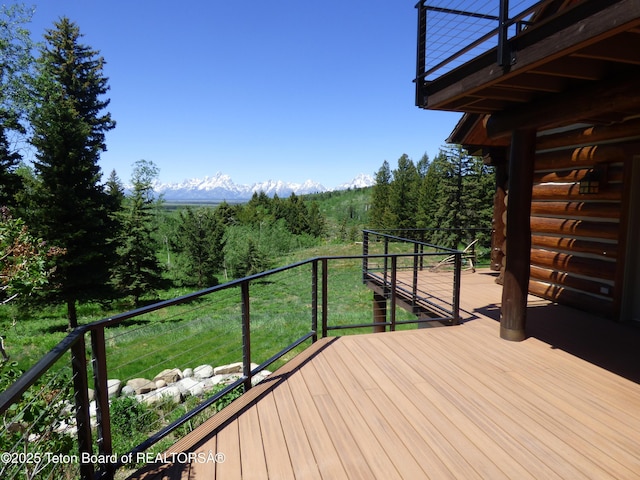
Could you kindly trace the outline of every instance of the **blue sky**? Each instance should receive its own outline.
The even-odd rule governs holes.
[[[386,159],[393,167],[404,152],[416,161],[426,152],[432,159],[459,119],[460,114],[419,110],[414,104],[416,14],[413,0],[330,0],[311,2],[300,0],[245,1],[233,0],[186,0],[179,2],[160,0],[39,0],[30,28],[37,41],[63,15],[78,24],[85,44],[99,51],[106,61],[105,74],[109,79],[111,104],[109,109],[118,126],[107,135],[108,151],[102,154],[101,165],[105,178],[113,168],[125,183],[130,179],[132,163],[140,159],[152,160],[160,169],[160,182],[175,182],[225,172],[237,183],[249,184],[270,179],[301,183],[309,178],[331,188],[362,173],[374,174]]]

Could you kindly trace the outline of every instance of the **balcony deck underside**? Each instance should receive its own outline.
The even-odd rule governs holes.
[[[640,394],[639,329],[614,323],[530,297],[527,341],[514,343],[499,339],[497,317],[501,290],[489,272],[462,274],[462,325],[322,339],[255,388],[176,444],[170,451],[224,453],[225,463],[183,463],[149,466],[130,477],[142,479],[355,478],[371,479],[434,478],[550,478],[636,478],[640,469]]]
[[[514,64],[503,67],[497,66],[497,50],[492,50],[453,70],[424,83],[418,99],[419,106],[428,109],[454,111],[484,115],[494,115],[503,112],[509,115],[532,115],[543,101],[552,106],[561,99],[567,103],[567,108],[606,94],[598,89],[598,85],[616,85],[619,80],[630,79],[628,89],[615,94],[629,99],[624,103],[610,105],[605,100],[591,108],[576,108],[572,118],[556,120],[545,111],[536,116],[537,128],[542,129],[574,123],[608,124],[623,121],[636,115],[638,111],[637,92],[633,85],[640,71],[640,54],[637,46],[640,41],[640,10],[635,0],[622,0],[618,2],[577,2],[576,7],[568,9],[510,39],[509,44]]]

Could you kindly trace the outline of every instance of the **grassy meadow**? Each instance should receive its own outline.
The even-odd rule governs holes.
[[[192,368],[204,363],[216,365],[241,361],[242,350],[240,290],[236,287],[218,292],[183,305],[167,308],[125,321],[121,326],[108,329],[106,333],[109,377],[125,379],[135,376],[153,376],[164,368]],[[253,282],[250,287],[252,333],[252,361],[260,363],[311,330],[311,266],[307,265]],[[68,334],[65,306],[50,306],[31,311],[9,304],[0,308],[0,331],[10,358],[24,372]],[[314,197],[327,221],[327,235],[325,240],[315,247],[299,249],[270,260],[273,266],[281,266],[317,256],[332,255],[359,255],[362,247],[347,236],[351,229],[358,240],[365,224],[370,188],[321,194]],[[355,261],[330,262],[329,295],[330,323],[361,323],[371,318],[371,294],[361,283],[361,262]],[[116,301],[109,304],[88,303],[78,305],[79,324],[85,324],[129,310],[132,306],[124,301]],[[178,297],[189,293],[190,289],[173,287],[159,293],[153,301]]]

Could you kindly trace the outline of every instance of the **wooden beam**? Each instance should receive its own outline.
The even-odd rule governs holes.
[[[586,253],[612,259],[616,259],[618,255],[618,243],[608,243],[585,239],[581,239],[569,237],[549,236],[536,234],[534,231],[532,234],[532,247],[554,251],[561,251],[570,252],[576,254],[582,254]]]
[[[562,147],[576,147],[588,145],[594,145],[614,139],[619,141],[624,140],[631,140],[640,138],[640,119],[634,119],[623,123],[607,126],[596,126],[577,128],[571,131],[551,134],[538,137],[537,146],[539,150],[545,150],[556,149]]]
[[[594,81],[603,78],[606,67],[606,62],[596,60],[589,62],[585,62],[584,58],[576,58],[572,56],[568,56],[545,64],[533,70],[532,73],[554,76],[559,76],[581,80]]]
[[[374,323],[381,325],[376,325],[373,329],[374,333],[386,332],[387,310],[387,301],[385,296],[374,293],[373,298],[373,311]]]
[[[575,52],[604,39],[640,25],[640,4],[638,0],[623,0],[604,8],[597,2],[582,2],[565,14],[559,15],[552,20],[532,27],[510,41],[517,52],[517,61],[507,73],[486,59],[495,59],[495,48],[448,74],[430,82],[427,88],[427,103],[425,107],[431,109],[447,109],[446,104],[456,98],[476,92],[488,86],[516,76],[524,71],[536,69],[541,66]]]
[[[573,56],[591,59],[610,61],[635,65],[640,65],[640,51],[637,46],[640,41],[640,36],[635,33],[625,32],[596,45],[590,46],[574,54]]]
[[[532,193],[532,183],[534,168],[536,133],[534,129],[512,131],[511,148],[509,162],[509,181],[507,215],[507,240],[509,244],[509,250],[506,257],[500,324],[500,336],[504,339],[514,341],[520,341],[525,339],[526,313],[528,290],[531,243],[530,212]]]
[[[615,202],[581,201],[575,201],[571,202],[563,201],[535,201],[534,199],[531,209],[532,216],[565,217],[565,218],[578,217],[584,217],[583,219],[593,219],[597,218],[616,219],[620,219],[620,204]]]
[[[508,135],[513,128],[521,129],[534,128],[538,129],[555,127],[578,122],[582,119],[620,110],[625,111],[629,109],[640,109],[640,97],[637,93],[637,87],[640,82],[640,73],[622,78],[615,78],[568,92],[560,94],[546,96],[535,103],[491,115],[487,122],[487,133],[490,138],[497,138]]]

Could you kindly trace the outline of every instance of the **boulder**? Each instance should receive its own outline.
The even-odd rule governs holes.
[[[271,374],[271,372],[267,370],[263,370],[255,374],[252,378],[252,385],[254,386],[259,383],[261,382]]]
[[[163,380],[165,384],[169,384],[174,383],[180,380],[183,376],[182,372],[176,368],[171,369],[166,369],[164,370],[154,377],[154,381]]]
[[[162,379],[157,379],[159,380],[155,380],[155,384],[157,389],[159,389],[167,386],[167,382],[166,381]]]
[[[142,402],[148,405],[150,405],[169,399],[174,403],[180,403],[182,400],[182,394],[180,390],[177,386],[167,386],[148,393],[143,395]]]
[[[204,394],[204,387],[203,383],[193,378],[188,377],[183,379],[175,384],[184,395],[191,395],[196,396]]]
[[[200,379],[209,378],[213,376],[214,374],[214,368],[210,365],[201,365],[197,367],[196,367],[193,372],[196,379]]]
[[[130,386],[128,385],[124,385],[126,386],[122,387],[121,394],[121,396],[134,396],[136,393],[134,389]]]
[[[118,379],[109,379],[111,380],[107,380],[107,384],[108,398],[112,398],[116,397],[120,394],[122,387],[122,382]]]
[[[235,374],[242,373],[243,369],[243,363],[241,362],[231,364],[227,365],[219,366],[214,369],[214,374],[216,375]]]
[[[192,368],[185,368],[183,372],[183,378],[186,378],[193,377],[194,373]]]
[[[127,381],[127,386],[131,387],[137,395],[147,393],[156,389],[155,383],[150,380],[143,378],[135,378]]]
[[[217,374],[210,378],[213,385],[219,384],[222,383],[232,383],[228,380],[232,377],[232,375],[226,374]]]

